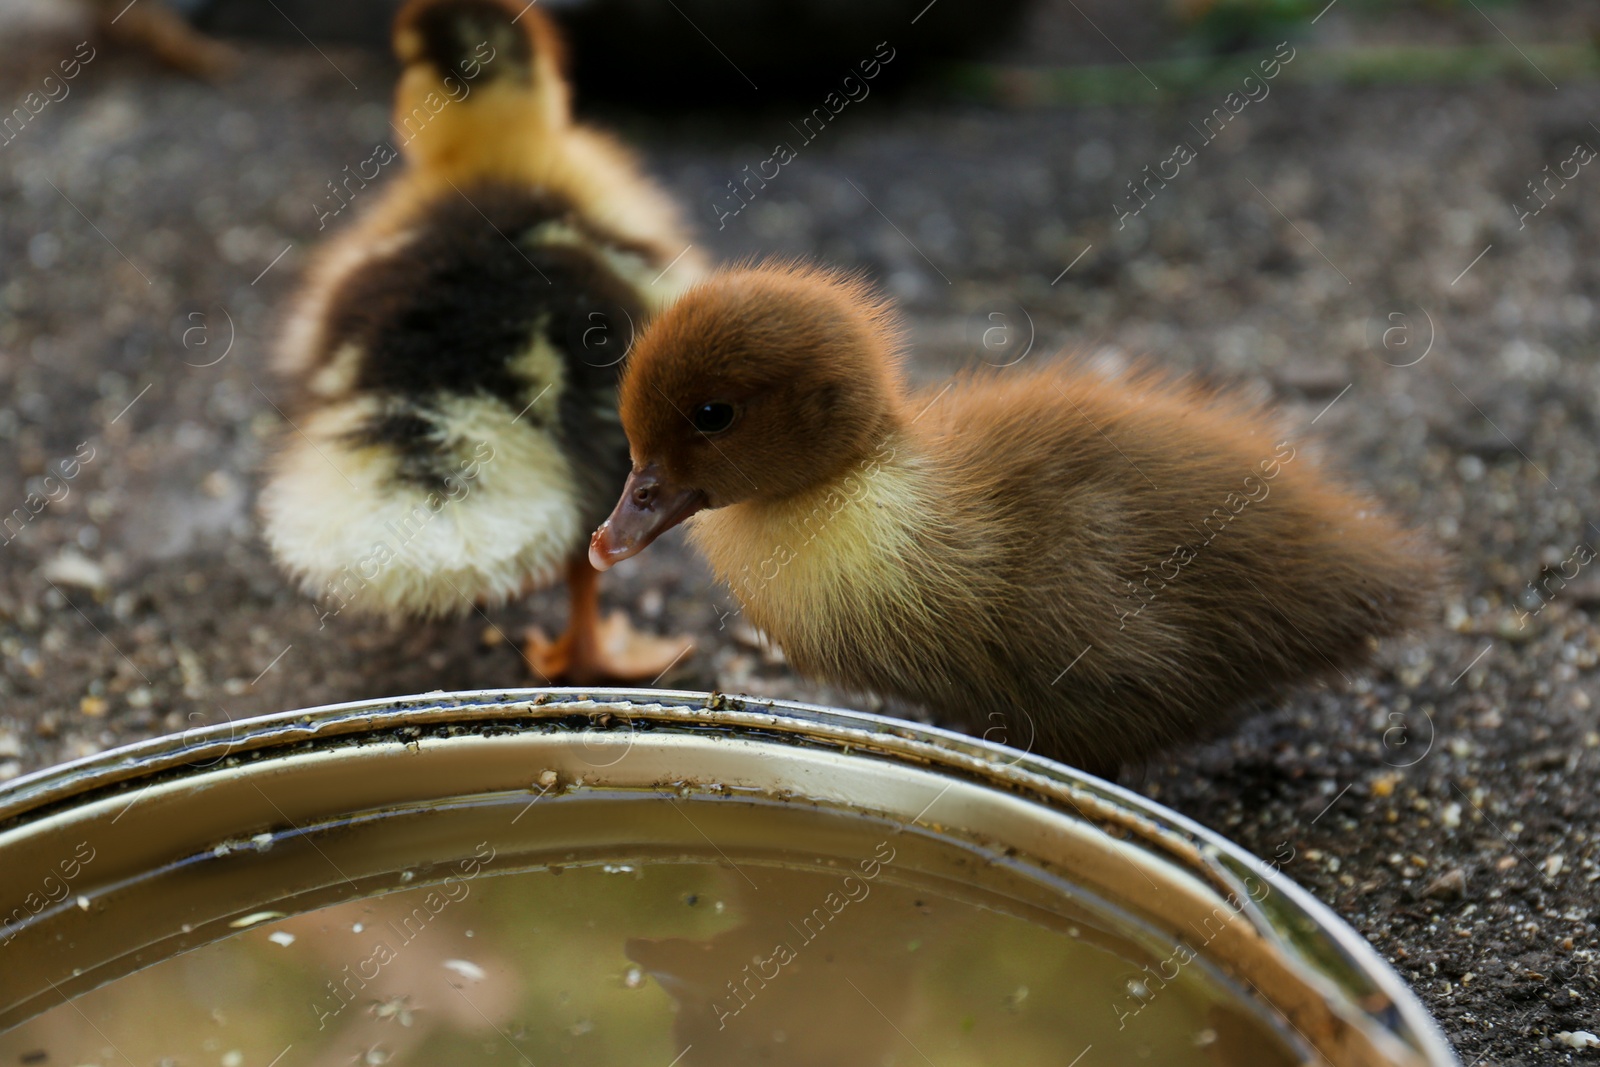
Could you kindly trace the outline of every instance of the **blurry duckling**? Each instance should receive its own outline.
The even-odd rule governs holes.
[[[967,729],[1104,773],[1173,743],[1219,731],[1248,703],[1323,674],[1357,668],[1379,638],[1402,630],[1425,610],[1439,570],[1431,553],[1372,504],[1315,469],[1254,405],[1147,372],[1112,380],[1067,363],[963,377],[929,393],[908,393],[900,368],[900,329],[891,308],[861,280],[814,266],[772,263],[717,273],[688,292],[637,340],[622,386],[622,412],[634,466],[616,509],[591,540],[591,560],[600,569],[637,553],[668,528],[693,516],[691,538],[749,615],[803,674],[919,704]]]
[[[619,143],[571,119],[560,37],[542,12],[519,0],[412,0],[397,15],[393,40],[402,63],[392,124],[410,165],[379,195],[362,190],[396,155],[389,144],[342,178],[319,216],[337,214],[349,199],[377,195],[370,211],[321,250],[283,338],[276,365],[298,391],[261,503],[267,539],[280,563],[332,615],[348,609],[400,616],[436,616],[505,601],[564,576],[572,599],[568,631],[558,642],[531,635],[524,651],[536,673],[581,684],[653,679],[688,651],[687,642],[634,635],[620,614],[600,620],[597,578],[585,555],[587,534],[605,515],[630,467],[618,412],[618,368],[634,328],[672,300],[699,269],[672,205]]]

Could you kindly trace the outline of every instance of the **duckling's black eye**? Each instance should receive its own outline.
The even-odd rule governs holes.
[[[692,414],[692,421],[696,429],[707,435],[720,433],[728,429],[734,420],[735,412],[733,405],[725,402],[710,402],[698,406]]]

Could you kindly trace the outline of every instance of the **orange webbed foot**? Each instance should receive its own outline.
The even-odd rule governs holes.
[[[544,682],[557,683],[564,680],[571,663],[571,635],[569,631],[552,641],[540,627],[531,627],[524,633],[522,653],[536,679]]]
[[[595,623],[587,635],[571,631],[552,641],[536,628],[529,631],[524,640],[524,654],[533,670],[551,683],[563,683],[582,686],[605,685],[654,685],[674,666],[686,659],[693,647],[693,641],[685,637],[662,637],[635,629],[622,611],[616,611]]]
[[[527,632],[523,652],[532,670],[547,684],[566,684],[580,686],[654,686],[674,666],[688,657],[694,642],[684,637],[661,637],[634,629],[620,610],[603,617],[599,609],[598,574],[590,565],[586,552],[579,552],[569,560],[567,579],[571,601],[568,633],[552,641],[536,628]]]

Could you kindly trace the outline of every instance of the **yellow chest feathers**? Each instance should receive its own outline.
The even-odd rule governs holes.
[[[928,530],[936,515],[925,470],[893,438],[839,480],[804,495],[777,502],[747,502],[697,515],[691,524],[691,536],[711,564],[719,579],[730,586],[752,620],[793,654],[823,634],[855,629],[838,625],[844,619],[890,626],[889,619],[927,616],[931,606],[918,575],[927,577]]]

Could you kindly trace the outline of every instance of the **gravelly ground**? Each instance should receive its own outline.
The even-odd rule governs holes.
[[[1386,646],[1376,671],[1290,701],[1224,741],[1179,752],[1124,774],[1124,781],[1267,856],[1295,852],[1285,869],[1361,930],[1413,982],[1469,1064],[1582,1063],[1600,1056],[1551,1045],[1557,1031],[1600,1030],[1595,770],[1600,766],[1600,568],[1584,562],[1600,542],[1600,373],[1595,346],[1600,284],[1600,172],[1587,167],[1521,230],[1512,205],[1581,139],[1600,147],[1600,84],[1542,85],[1535,80],[1465,89],[1280,89],[1248,108],[1124,229],[1111,203],[1218,101],[1196,96],[1160,106],[1016,111],[874,97],[852,108],[721,232],[709,204],[738,169],[766,158],[787,117],[618,121],[693,211],[714,254],[797,251],[868,268],[908,304],[919,346],[915,373],[929,379],[978,360],[1045,359],[1065,345],[1114,361],[1137,355],[1275,397],[1291,438],[1329,455],[1454,554],[1457,582],[1429,630]],[[251,508],[264,444],[280,421],[263,358],[281,305],[306,261],[323,184],[382,137],[389,72],[362,55],[298,53],[251,50],[238,80],[217,90],[158,75],[137,60],[104,53],[0,157],[0,497],[9,512],[59,460],[93,451],[60,498],[0,550],[0,778],[200,722],[371,696],[522,683],[526,670],[508,642],[531,620],[559,621],[559,595],[460,621],[398,628],[342,617],[323,628],[266,557]],[[701,639],[674,684],[872,706],[796,679],[725,613],[732,603],[675,538],[616,572],[606,598]],[[1571,578],[1541,608],[1527,584],[1562,566]],[[1013,347],[987,354],[978,342],[1001,313]],[[2,80],[9,97],[25,92],[31,73],[13,66]]]

